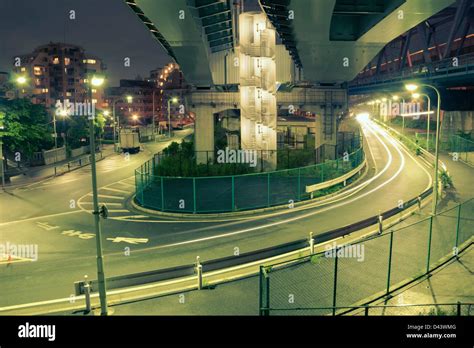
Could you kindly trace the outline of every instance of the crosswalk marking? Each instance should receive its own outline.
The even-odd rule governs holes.
[[[114,206],[122,206],[122,203],[117,203],[103,202],[99,202],[99,205]],[[92,201],[88,202],[88,201],[86,202],[82,202],[81,200],[81,204],[93,204],[93,202]]]
[[[121,193],[130,194],[130,191],[128,191],[112,188],[108,187],[105,187],[101,188],[101,190],[105,190]]]
[[[102,194],[98,194],[98,197],[112,199],[120,200],[124,200],[125,198],[126,197],[116,196],[106,195]],[[92,193],[89,193],[88,196],[92,196]]]

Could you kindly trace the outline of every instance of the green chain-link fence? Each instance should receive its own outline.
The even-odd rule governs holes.
[[[332,160],[322,163],[299,168],[262,173],[214,177],[167,177],[152,175],[159,161],[158,155],[135,171],[136,193],[136,200],[141,206],[165,212],[200,213],[229,212],[268,207],[306,200],[311,198],[311,194],[306,192],[306,186],[317,184],[342,176],[362,164],[364,160],[363,148],[359,149],[336,160]]]
[[[352,307],[373,296],[387,294],[414,279],[429,272],[450,256],[454,257],[460,249],[472,244],[474,231],[474,198],[454,207],[409,225],[389,230],[380,235],[353,244],[342,246],[333,245],[331,249],[309,256],[260,268],[260,314],[265,315],[317,315],[336,314],[338,307]]]

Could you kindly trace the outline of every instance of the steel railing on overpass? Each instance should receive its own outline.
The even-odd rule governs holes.
[[[355,78],[348,86],[350,91],[354,91],[364,87],[376,85],[400,82],[404,80],[413,79],[438,79],[455,76],[473,74],[474,72],[474,53],[470,53],[453,58],[448,58],[428,64],[419,65],[403,69],[404,70],[366,77]]]

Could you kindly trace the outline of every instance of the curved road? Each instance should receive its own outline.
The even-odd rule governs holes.
[[[327,200],[292,209],[277,210],[258,217],[243,217],[227,221],[223,218],[218,220],[202,221],[183,220],[179,221],[162,220],[135,213],[129,210],[124,202],[134,191],[133,170],[167,144],[153,144],[146,152],[133,156],[128,160],[121,155],[115,155],[97,163],[100,201],[109,205],[111,219],[102,220],[106,277],[194,263],[197,255],[203,260],[214,259],[263,248],[307,237],[311,230],[314,235],[361,220],[397,206],[401,201],[407,201],[431,186],[432,180],[428,169],[400,146],[374,123],[367,121],[362,125],[365,136],[366,153],[369,163],[369,173],[363,180],[344,192]],[[93,220],[90,214],[90,169],[86,167],[53,179],[9,192],[0,194],[0,243],[38,244],[38,261],[27,260],[0,261],[0,275],[1,287],[0,306],[12,305],[68,297],[74,293],[73,282],[82,279],[86,273],[92,279],[96,279],[95,239],[93,233]]]

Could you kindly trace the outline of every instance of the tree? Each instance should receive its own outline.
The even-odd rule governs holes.
[[[49,124],[48,114],[44,106],[40,105],[36,105],[25,99],[15,99],[13,100],[0,100],[0,113],[3,119],[4,129],[2,134],[3,138],[4,148],[12,152],[20,152],[24,157],[29,158],[35,152],[45,149],[51,148],[54,144],[51,127]]]

